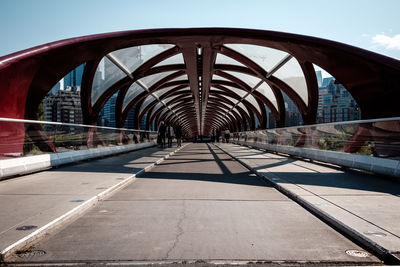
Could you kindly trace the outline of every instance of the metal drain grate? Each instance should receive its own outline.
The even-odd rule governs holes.
[[[83,202],[85,200],[72,200],[69,202]]]
[[[346,250],[346,254],[350,256],[362,258],[368,257],[371,255],[367,252],[358,250]]]
[[[24,226],[21,226],[16,228],[16,230],[20,231],[24,231],[31,230],[37,228],[37,226],[33,225],[28,225]]]
[[[45,255],[47,253],[43,250],[25,250],[23,251],[17,251],[16,254],[18,257],[23,258],[30,258],[34,257],[41,256]]]

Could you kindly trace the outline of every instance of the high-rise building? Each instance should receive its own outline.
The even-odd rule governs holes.
[[[266,105],[265,106],[267,117],[266,128],[269,129],[277,128],[276,127],[276,122],[274,117],[272,113]]]
[[[322,76],[322,72],[320,71],[316,71],[316,75],[318,86],[319,87],[323,86],[322,85],[322,80],[323,82]]]
[[[328,86],[328,85],[330,82],[335,80],[335,78],[331,77],[326,77],[328,78],[323,78],[322,83],[322,85],[318,87],[324,87]]]
[[[48,94],[50,95],[54,95],[60,90],[61,86],[61,81],[60,81],[55,85],[53,87]]]
[[[146,130],[146,124],[147,116],[147,112],[143,117],[140,123],[140,129],[142,130]]]
[[[112,127],[116,127],[115,114],[115,109],[116,101],[118,93],[116,93],[112,96],[111,96],[109,100],[107,101],[102,110],[104,119],[104,126]]]
[[[285,109],[285,127],[296,126],[301,125],[303,124],[302,119],[302,117],[297,107],[291,99],[283,92],[282,93],[284,99]],[[267,117],[267,128],[276,128],[276,122],[274,117],[271,111],[266,107]]]
[[[102,109],[99,114],[97,120],[97,126],[107,126],[105,125],[106,121],[105,123],[104,113],[104,109]]]
[[[48,94],[43,100],[42,102],[44,109],[44,120],[46,121],[63,122],[68,123],[83,124],[81,105],[80,94],[80,89],[82,78],[84,68],[85,64],[82,64],[68,74],[55,85],[53,87]]]
[[[108,60],[102,60],[99,65],[98,69],[96,71],[95,78],[93,82],[92,88],[102,91],[101,87],[108,86],[112,86],[113,83],[127,75],[115,66],[115,64]],[[141,58],[141,47],[135,47],[133,48],[122,49],[112,53],[117,57],[122,59],[121,63],[126,66],[129,70],[133,71],[137,67],[143,62]],[[101,118],[97,121],[103,123],[102,125],[110,127],[116,127],[115,114],[115,106],[118,93],[115,93],[106,103],[103,108],[100,114]],[[134,118],[134,114],[137,107],[134,106],[129,113],[126,119],[124,127],[130,129],[134,128],[135,123]]]
[[[115,107],[118,94],[119,93],[115,93],[106,103],[100,113],[99,117],[101,117],[101,125],[111,127],[116,127],[115,112]],[[134,127],[134,116],[136,108],[136,106],[134,106],[129,113],[126,119],[125,123],[124,128],[131,129],[135,128]]]
[[[56,95],[59,90],[62,90],[70,88],[74,91],[80,90],[80,85],[81,87],[83,73],[85,65],[86,64],[82,64],[75,69],[73,70],[64,77],[52,87],[48,94],[51,95]]]
[[[129,113],[126,119],[125,123],[124,128],[131,129],[135,128],[134,127],[134,118],[135,110],[133,107]]]
[[[360,119],[360,111],[356,102],[347,90],[332,77],[322,79],[321,72],[317,71],[316,73],[319,86],[319,97],[317,117],[317,123],[324,123],[355,120]],[[286,112],[285,127],[303,125],[302,117],[297,107],[291,99],[284,93],[283,94]],[[267,118],[267,128],[276,128],[276,123],[270,110],[266,106]]]
[[[291,99],[283,92],[282,92],[284,100],[286,113],[285,121],[285,125],[286,127],[302,125],[303,124],[302,119],[302,117],[297,107]]]
[[[360,117],[360,111],[354,99],[346,89],[339,83],[333,78],[325,78],[322,85],[327,84],[319,88],[319,99],[317,117],[317,123],[324,123],[345,121],[354,120],[358,120]]]
[[[64,87],[63,89],[70,87],[74,88],[75,92],[77,88],[81,86],[83,72],[84,70],[85,64],[82,64],[73,70],[64,77]]]
[[[80,96],[80,91],[75,91],[68,89],[70,90],[58,90],[54,95],[50,94],[46,96],[42,102],[44,109],[44,120],[47,121],[59,122],[81,124],[83,123],[82,114]]]

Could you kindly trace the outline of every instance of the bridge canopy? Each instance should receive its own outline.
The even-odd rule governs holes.
[[[186,136],[210,135],[213,130],[241,131],[267,127],[267,109],[272,113],[278,127],[284,127],[286,110],[283,95],[288,96],[298,108],[304,124],[315,124],[318,105],[318,88],[314,65],[319,66],[334,76],[353,96],[360,108],[363,119],[400,116],[397,104],[400,94],[398,79],[400,72],[400,61],[344,44],[313,37],[270,31],[224,28],[197,28],[192,29],[159,29],[118,32],[79,37],[46,44],[0,58],[0,117],[35,119],[40,102],[57,82],[76,67],[85,64],[82,80],[81,97],[84,124],[95,125],[100,112],[112,95],[118,94],[115,106],[116,127],[123,127],[129,112],[135,107],[136,127],[145,127],[149,129],[163,121],[171,125],[181,125]],[[145,125],[138,125],[142,120]]]

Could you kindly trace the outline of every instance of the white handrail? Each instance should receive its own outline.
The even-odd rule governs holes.
[[[79,124],[57,122],[40,121],[34,120],[17,119],[11,118],[0,118],[0,123],[1,121],[8,122],[31,123],[38,124],[54,125],[63,126],[80,127],[93,128],[104,129],[113,130],[141,132],[150,133],[157,133],[154,131],[149,131],[136,129],[118,128],[102,126],[98,126]]]
[[[357,120],[351,121],[337,122],[325,123],[321,124],[303,125],[286,127],[278,128],[263,129],[253,130],[238,132],[237,133],[253,132],[258,131],[272,130],[293,129],[306,128],[317,127],[337,125],[359,124],[366,123],[380,122],[391,121],[400,121],[400,117],[393,117],[389,118],[376,119],[364,120]]]

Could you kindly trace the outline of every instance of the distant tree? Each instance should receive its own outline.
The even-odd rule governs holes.
[[[37,119],[40,121],[44,121],[44,107],[43,103],[40,103],[39,108],[38,106]]]

